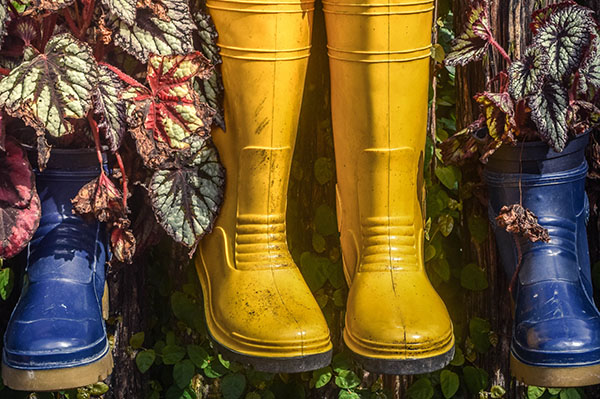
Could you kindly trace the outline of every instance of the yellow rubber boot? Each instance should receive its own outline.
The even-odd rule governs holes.
[[[379,0],[324,0],[331,76],[332,113],[337,174],[338,218],[346,276],[350,286],[344,332],[345,343],[357,356],[365,368],[373,372],[391,374],[421,374],[442,368],[453,358],[454,341],[452,324],[445,306],[431,285],[424,270],[423,249],[423,157],[426,135],[431,28],[434,0],[398,0],[389,4]]]
[[[330,363],[332,347],[328,328],[320,309],[288,251],[286,236],[286,201],[288,182],[311,40],[313,1],[255,1],[209,0],[207,4],[219,34],[225,95],[225,116],[228,132],[216,131],[213,136],[227,174],[224,204],[213,232],[202,240],[196,259],[196,266],[202,283],[206,318],[210,334],[222,353],[228,357],[267,372],[297,372],[321,368]]]

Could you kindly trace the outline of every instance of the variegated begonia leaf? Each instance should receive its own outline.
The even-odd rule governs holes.
[[[588,52],[579,70],[578,92],[585,95],[591,87],[598,89],[600,88],[600,37],[598,36],[600,32],[596,32],[588,50]]]
[[[135,24],[129,24],[114,15],[110,18],[110,26],[114,33],[115,43],[142,62],[146,63],[150,54],[165,55],[187,54],[193,50],[192,32],[196,27],[191,17],[187,0],[163,0],[161,5],[166,9],[165,15],[158,15],[149,8],[141,8],[137,10]]]
[[[118,96],[125,87],[118,75],[104,65],[100,65],[98,69],[98,86],[93,95],[94,111],[99,118],[98,128],[104,133],[111,151],[114,152],[119,148],[126,128],[126,109],[125,102]]]
[[[528,97],[528,104],[531,109],[531,118],[535,123],[542,140],[546,142],[557,152],[561,152],[566,144],[568,136],[567,115],[569,102],[567,89],[560,84],[552,80],[547,80],[539,91]]]
[[[76,0],[32,0],[32,5],[35,9],[42,10],[52,11],[56,11],[69,6],[73,4]]]
[[[25,152],[14,139],[7,138],[5,145],[6,151],[0,153],[0,258],[9,258],[20,252],[31,239],[38,226],[41,214],[40,201],[35,189],[35,181],[33,173]]]
[[[182,164],[180,168],[159,170],[153,175],[149,187],[149,194],[152,206],[158,222],[175,241],[181,243],[190,248],[192,253],[198,242],[205,234],[211,231],[223,199],[225,171],[219,161],[218,154],[210,138],[197,138],[193,142],[191,150],[192,155],[187,164]]]
[[[476,0],[470,8],[465,31],[452,42],[452,47],[451,51],[444,60],[445,64],[450,66],[465,65],[470,62],[480,60],[486,53],[490,45],[490,25],[486,0]]]
[[[518,100],[522,99],[529,95],[539,91],[542,85],[547,72],[548,57],[547,54],[536,47],[528,47],[521,59],[513,62],[508,68],[509,81],[508,90],[513,99]]]
[[[6,1],[2,1],[1,3],[0,1],[0,44],[1,42],[3,37],[6,35],[7,31],[8,24],[10,21],[10,16],[11,18],[9,11]]]
[[[531,18],[531,22],[529,26],[532,32],[536,34],[539,29],[544,25],[545,25],[549,17],[556,11],[563,8],[576,4],[574,1],[567,0],[560,3],[555,4],[551,4],[541,9],[539,9],[533,12]]]
[[[486,124],[488,128],[489,135],[496,141],[509,142],[515,141],[512,132],[514,124],[514,104],[508,92],[495,93],[489,92],[483,92],[474,97],[481,107],[486,120]]]
[[[37,53],[31,48],[26,49],[24,62],[16,68],[12,70],[10,74],[0,81],[0,105],[12,116],[20,118],[28,125],[40,132],[46,131],[53,136],[58,137],[71,133],[75,130],[68,118],[84,118],[92,105],[92,93],[97,84],[97,65],[89,46],[81,42],[68,33],[52,36],[47,44],[44,54]]]
[[[534,45],[539,47],[540,51],[548,55],[547,73],[556,81],[561,81],[579,67],[583,54],[590,42],[592,29],[595,25],[591,10],[577,5],[570,6],[558,9],[548,17],[546,23],[541,26],[534,38]]]
[[[137,0],[102,0],[102,2],[107,9],[114,15],[124,22],[129,25],[134,25],[135,23],[136,14],[137,6],[136,8]]]
[[[215,68],[214,73],[207,79],[201,80],[197,79],[194,83],[195,90],[199,93],[201,100],[217,111],[213,122],[225,131],[225,126],[223,106],[224,90],[220,69],[216,67],[222,62],[219,52],[219,47],[216,45],[218,36],[216,29],[209,14],[199,11],[194,14],[194,20],[198,28],[198,33],[200,50]]]
[[[204,136],[208,135],[214,111],[200,100],[192,85],[193,77],[207,78],[212,73],[212,69],[207,59],[198,52],[183,56],[162,56],[152,55],[149,59],[147,77],[150,89],[143,86],[130,86],[121,93],[121,97],[127,101],[127,110],[128,118],[134,127],[141,123],[144,129],[145,136],[152,137],[155,141],[168,144],[170,148],[177,150],[189,148],[191,137],[196,136]],[[135,137],[139,147],[141,137]]]

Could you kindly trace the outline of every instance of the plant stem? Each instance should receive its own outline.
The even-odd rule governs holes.
[[[127,177],[125,170],[124,164],[119,152],[115,152],[115,157],[116,155],[117,162],[121,171],[122,176],[123,194],[123,204],[124,210],[127,210],[128,187],[127,184],[128,184]]]
[[[104,175],[103,161],[99,133],[98,126],[92,115],[92,111],[90,111],[87,116],[88,121],[90,125],[93,135],[98,160],[100,164],[101,171],[101,175]]]
[[[488,29],[488,35],[489,39],[488,40],[491,45],[497,50],[507,63],[509,66],[512,62],[510,58],[506,52],[503,48],[494,38],[491,32]]]
[[[83,18],[83,22],[80,29],[80,38],[83,38],[92,21],[95,5],[95,0],[84,0]]]
[[[0,68],[0,75],[8,75],[10,74],[10,70],[5,68]]]
[[[58,14],[54,13],[49,16],[43,19],[42,37],[42,41],[39,50],[43,53],[46,45],[53,33],[57,22]]]
[[[79,33],[80,31],[73,19],[69,10],[70,9],[64,9],[63,11],[63,15],[68,26],[72,33],[78,38],[80,38]]]

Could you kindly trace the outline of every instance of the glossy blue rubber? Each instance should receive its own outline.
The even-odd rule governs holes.
[[[107,237],[104,225],[95,221],[86,221],[72,213],[71,201],[83,185],[99,175],[99,168],[95,153],[53,151],[48,167],[42,172],[36,172],[36,182],[42,208],[42,216],[39,227],[27,248],[24,280],[21,295],[9,321],[4,338],[3,363],[10,368],[26,370],[49,370],[84,366],[107,356],[109,345],[102,313],[102,302],[105,280],[105,265],[108,256]]]
[[[585,186],[587,167],[584,151],[589,137],[585,134],[571,140],[563,152],[557,154],[542,143],[520,143],[515,147],[505,146],[491,158],[484,175],[489,189],[489,216],[494,229],[501,261],[509,281],[516,271],[519,254],[517,241],[520,248],[522,262],[513,291],[514,309],[514,321],[511,354],[523,368],[532,367],[531,374],[521,379],[530,384],[541,382],[535,375],[535,368],[546,368],[555,382],[552,386],[560,386],[569,383],[559,381],[561,374],[552,373],[552,368],[560,369],[579,368],[590,371],[589,366],[600,365],[600,314],[593,303],[586,225],[589,209]],[[515,237],[496,225],[495,218],[503,206],[521,202],[523,206],[536,214],[540,225],[548,229],[551,241],[531,243],[528,239]],[[581,385],[600,381],[600,377],[586,376]]]

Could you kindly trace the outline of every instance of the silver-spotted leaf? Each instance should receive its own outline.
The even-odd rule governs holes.
[[[167,55],[186,54],[193,50],[192,32],[196,27],[190,14],[187,0],[163,0],[162,4],[166,9],[166,15],[157,15],[149,8],[139,8],[137,12],[135,23],[131,25],[113,15],[110,20],[110,26],[114,33],[115,43],[143,63],[147,62],[149,54]]]
[[[125,102],[118,96],[125,87],[121,79],[112,70],[101,64],[98,69],[98,86],[93,95],[94,111],[99,118],[98,128],[103,132],[111,151],[114,152],[119,148],[121,141],[126,130],[126,109]]]
[[[84,118],[92,104],[92,93],[97,84],[97,65],[89,46],[81,42],[69,34],[61,34],[52,37],[47,44],[44,55],[38,53],[11,71],[9,75],[0,81],[0,105],[12,116],[19,117],[28,125],[41,132],[46,131],[53,136],[59,137],[73,132],[74,128],[68,118]],[[28,48],[28,53],[33,53],[34,49]]]
[[[530,29],[535,35],[539,29],[547,23],[549,17],[556,11],[576,4],[573,0],[568,0],[555,4],[551,4],[543,8],[537,10],[532,13],[531,18]]]
[[[583,62],[579,71],[578,91],[583,94],[587,93],[590,87],[600,88],[600,39],[598,36],[600,32],[596,32],[588,50],[588,53]]]
[[[102,2],[107,9],[114,15],[115,15],[120,19],[127,24],[131,25],[135,25],[136,9],[137,0],[102,0]]]
[[[149,59],[147,77],[150,89],[143,86],[132,86],[121,92],[121,97],[127,101],[127,115],[133,126],[139,118],[148,136],[152,136],[155,141],[165,143],[174,149],[188,149],[191,136],[206,136],[210,131],[211,122],[214,111],[201,100],[193,88],[192,81],[194,77],[206,78],[213,71],[208,61],[199,51],[185,56],[160,56],[152,55]]]
[[[220,69],[215,67],[222,62],[217,44],[218,34],[209,14],[202,11],[198,11],[193,16],[198,29],[197,34],[199,41],[199,46],[202,53],[211,63],[215,68],[215,73],[208,78],[203,80],[197,79],[194,83],[194,88],[199,94],[202,101],[207,103],[212,108],[216,110],[216,113],[213,122],[224,130],[225,128],[223,105],[224,91]]]
[[[547,80],[539,91],[528,98],[528,104],[531,109],[531,117],[537,126],[538,132],[543,140],[549,144],[556,152],[561,152],[566,144],[568,136],[567,115],[569,102],[567,89],[560,84],[552,80]]]
[[[542,51],[537,47],[528,47],[521,59],[513,62],[508,69],[509,81],[508,90],[513,99],[518,100],[522,99],[529,95],[539,91],[542,85],[547,72],[548,57],[546,53]]]
[[[32,170],[25,153],[15,140],[9,139],[6,142],[6,151],[0,154],[0,258],[10,258],[21,251],[31,239],[38,226],[41,214],[40,201],[35,189],[35,181]]]
[[[446,57],[445,64],[450,66],[465,65],[473,61],[480,60],[486,53],[490,45],[489,39],[491,31],[487,7],[487,1],[483,0],[475,1],[469,12],[465,31],[452,42],[452,47],[451,51]]]
[[[192,146],[194,156],[189,160],[189,164],[176,169],[158,171],[153,175],[149,187],[149,196],[158,222],[175,241],[182,243],[193,250],[202,236],[211,231],[223,198],[224,170],[219,161],[216,149],[209,138],[195,140],[198,144]]]
[[[1,44],[1,39],[6,35],[7,31],[8,23],[10,22],[10,18],[11,18],[7,4],[5,1],[1,1],[3,2],[0,2],[0,42]]]
[[[549,16],[545,24],[540,27],[534,38],[534,45],[538,46],[542,52],[548,54],[548,63],[547,65],[548,73],[555,81],[562,81],[563,78],[571,73],[579,66],[585,50],[589,44],[591,39],[591,30],[595,23],[593,19],[591,10],[577,5],[570,5],[569,7],[561,8],[557,10]]]

